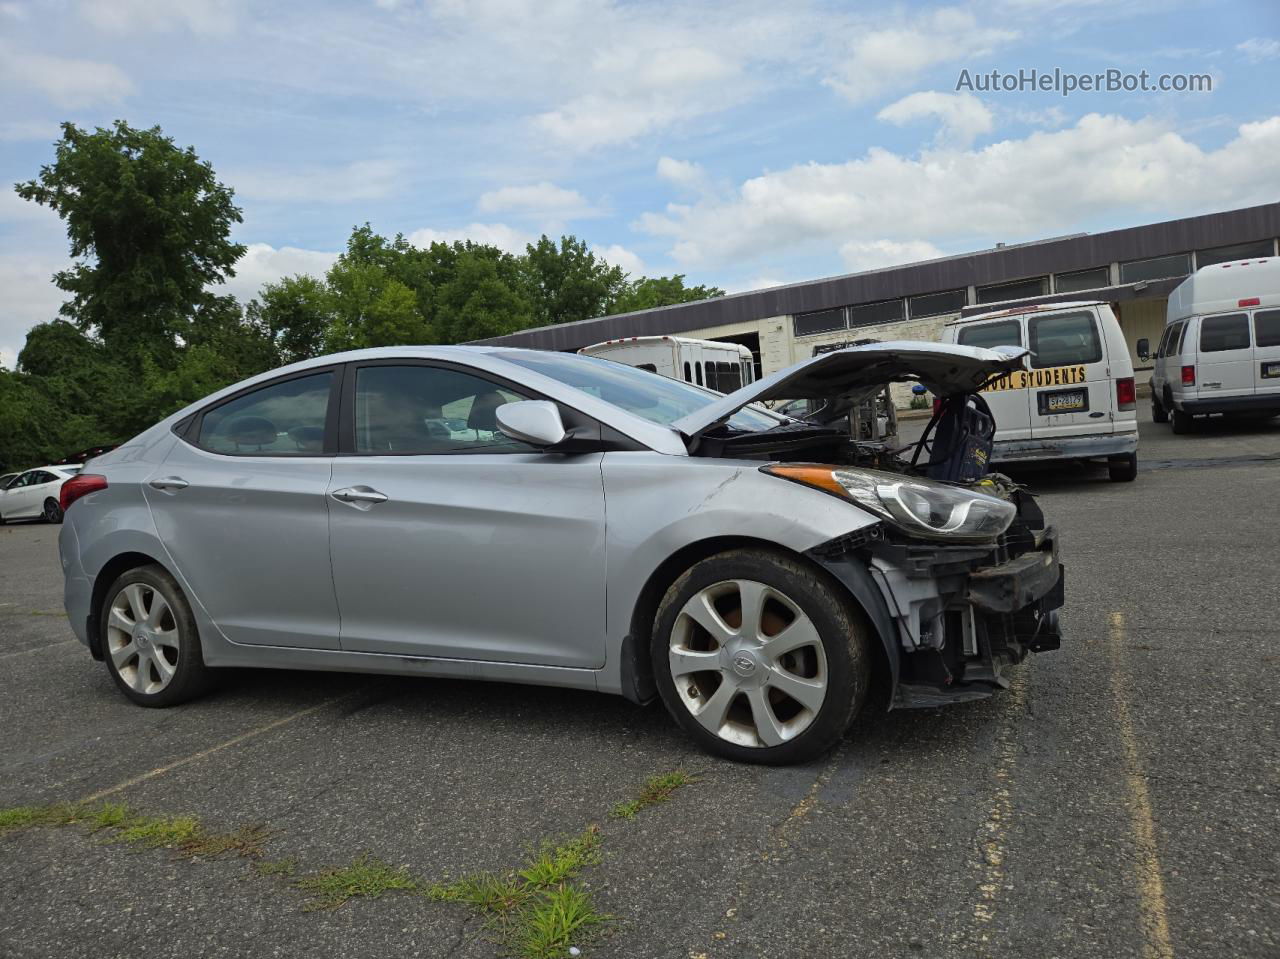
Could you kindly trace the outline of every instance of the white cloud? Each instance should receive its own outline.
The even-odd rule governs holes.
[[[847,49],[838,59],[840,65],[825,81],[849,101],[860,102],[915,78],[929,68],[945,63],[982,56],[1016,39],[1019,34],[1014,30],[981,25],[971,12],[955,7],[937,9],[901,26],[850,32],[854,36]]]
[[[757,276],[738,285],[732,285],[725,289],[729,294],[747,292],[786,285],[788,281],[769,276]]]
[[[60,138],[60,129],[57,123],[49,120],[0,120],[0,142],[24,142],[45,140],[51,143]]]
[[[56,319],[61,304],[69,297],[53,285],[52,276],[55,272],[67,268],[70,262],[66,256],[44,256],[24,254],[2,254],[0,258],[0,290],[4,290],[4,309],[0,311],[0,364],[12,368],[29,330],[34,325]]]
[[[578,191],[560,187],[547,181],[525,186],[509,186],[481,194],[478,203],[478,210],[484,213],[509,212],[558,222],[600,215],[602,211],[590,204]]]
[[[887,267],[937,258],[946,254],[930,242],[922,240],[899,241],[887,240],[871,240],[867,241],[849,241],[840,246],[839,251],[842,261],[850,271],[857,272],[880,269]]]
[[[846,163],[809,163],[751,178],[728,198],[708,198],[690,206],[669,205],[664,212],[644,214],[636,225],[645,232],[670,238],[672,256],[686,266],[726,263],[782,251],[829,250],[851,242],[945,240],[1032,238],[1066,229],[1096,216],[1129,223],[1140,217],[1165,218],[1274,201],[1272,185],[1280,179],[1280,116],[1239,127],[1235,138],[1216,149],[1205,150],[1174,132],[1164,121],[1089,114],[1062,131],[1040,131],[973,150],[933,150],[911,157],[876,148]]]
[[[341,166],[288,169],[266,169],[233,171],[223,181],[235,189],[237,195],[276,202],[324,203],[345,203],[355,201],[381,199],[395,194],[403,188],[404,168],[397,160],[361,160]]]
[[[178,27],[183,27],[198,35],[227,35],[234,29],[237,3],[232,0],[81,0],[80,12],[94,27],[120,34],[168,30]]]
[[[257,296],[265,282],[276,282],[285,277],[300,274],[322,277],[337,259],[338,253],[310,250],[288,246],[277,248],[265,243],[248,243],[246,253],[235,265],[236,275],[220,287],[215,288],[216,292],[229,293],[244,303]]]
[[[469,240],[474,243],[491,245],[511,254],[524,254],[526,246],[536,240],[533,236],[503,223],[473,223],[463,228],[440,230],[429,228],[420,229],[408,234],[407,238],[410,243],[419,247],[425,247],[434,242],[450,243]]]
[[[592,246],[591,251],[596,257],[602,259],[610,265],[619,267],[634,280],[645,274],[646,268],[642,258],[630,250],[618,244],[613,244],[606,247]]]
[[[667,156],[663,156],[658,159],[656,170],[657,176],[683,189],[694,192],[704,192],[709,189],[710,181],[705,169],[696,162],[678,160]]]
[[[942,123],[935,142],[939,145],[960,148],[968,147],[979,135],[991,132],[994,127],[993,113],[981,100],[969,93],[944,93],[936,91],[924,91],[911,94],[883,108],[877,115],[878,119],[900,126],[925,118],[936,118]]]
[[[1236,49],[1243,53],[1248,61],[1255,63],[1280,58],[1280,41],[1272,38],[1251,38],[1235,46]]]
[[[124,72],[113,64],[97,61],[19,52],[0,42],[0,89],[37,91],[59,108],[73,109],[118,102],[135,91],[134,84]]]

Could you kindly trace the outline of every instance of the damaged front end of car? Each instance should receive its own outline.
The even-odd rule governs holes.
[[[983,698],[1008,685],[1007,670],[1031,653],[1058,649],[1062,638],[1057,614],[1063,603],[1064,576],[1055,530],[1047,524],[1034,496],[1005,476],[988,472],[995,424],[979,390],[991,379],[1023,366],[1026,350],[992,350],[905,341],[856,347],[820,356],[773,375],[676,424],[688,441],[692,455],[766,461],[760,471],[843,498],[879,521],[809,550],[809,556],[850,590],[882,640],[892,681],[891,708],[926,707]],[[845,421],[892,383],[922,382],[938,401],[928,425],[914,444],[866,443]],[[761,431],[733,431],[726,418],[747,403],[785,399],[807,398],[824,414]]]

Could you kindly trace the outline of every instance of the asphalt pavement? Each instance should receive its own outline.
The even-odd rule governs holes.
[[[62,611],[55,528],[28,524],[0,527],[0,808],[92,798],[119,801],[152,815],[193,814],[214,830],[263,825],[265,858],[294,861],[300,875],[370,855],[431,881],[514,867],[535,843],[599,824],[603,859],[580,876],[611,921],[579,946],[586,957],[1068,956],[1280,956],[1280,663],[1275,546],[1280,529],[1280,423],[1210,424],[1183,438],[1145,420],[1137,482],[1108,483],[1105,470],[1061,466],[1021,473],[1061,532],[1067,572],[1064,647],[1020,666],[1012,689],[989,701],[933,710],[864,715],[834,754],[807,766],[773,769],[728,764],[695,751],[662,710],[600,695],[498,684],[239,670],[198,703],[163,711],[132,707],[72,636]],[[468,908],[402,892],[317,911],[286,881],[258,877],[240,857],[188,857],[121,844],[79,827],[26,829],[0,838],[0,957],[358,956],[495,957],[502,948]],[[652,776],[681,768],[699,779],[628,821],[608,814]]]

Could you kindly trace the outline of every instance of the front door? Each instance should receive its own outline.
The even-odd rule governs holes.
[[[1025,440],[1030,438],[1030,410],[1024,371],[1014,371],[992,382],[982,392],[995,420],[997,441]],[[1000,346],[1024,347],[1023,320],[1015,317],[984,322],[961,325],[956,342],[961,345],[983,348],[994,348]]]
[[[601,667],[604,661],[605,533],[601,454],[543,453],[501,434],[494,413],[504,403],[528,398],[512,388],[459,368],[424,363],[382,362],[353,365],[354,386],[344,399],[343,454],[337,458],[329,488],[332,562],[342,622],[342,649],[352,651],[578,667]]]
[[[333,461],[324,451],[325,426],[335,371],[322,371],[280,380],[230,399],[202,413],[193,436],[176,442],[165,460],[142,487],[160,535],[181,577],[229,641],[243,644],[338,649],[338,617],[330,566],[327,492]]]
[[[1027,320],[1028,346],[1032,353],[1027,377],[1032,437],[1038,440],[1092,433],[1109,433],[1114,431],[1115,389],[1104,341],[1094,309],[1086,308],[1067,312],[1032,315]]]
[[[1205,316],[1201,318],[1198,348],[1197,382],[1201,399],[1251,396],[1255,390],[1254,353],[1250,332],[1249,315],[1243,312]]]

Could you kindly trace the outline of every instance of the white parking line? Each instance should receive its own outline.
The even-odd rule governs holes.
[[[81,799],[84,803],[97,801],[116,794],[184,766],[274,730],[319,711],[364,691],[368,687],[361,687],[243,733],[216,745],[197,752],[111,787],[97,791]]]

